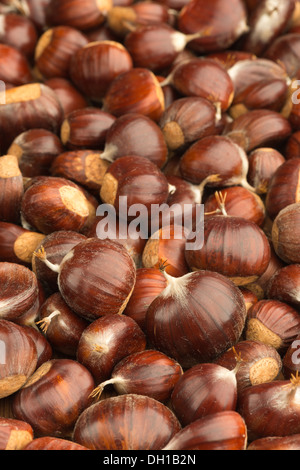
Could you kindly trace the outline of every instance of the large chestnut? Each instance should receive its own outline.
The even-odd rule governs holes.
[[[92,405],[82,412],[75,426],[73,436],[74,441],[93,450],[161,450],[181,428],[179,421],[170,409],[162,403],[150,397],[134,394],[126,394],[116,397],[112,397],[101,401]]]
[[[58,286],[63,299],[74,312],[88,320],[92,321],[104,315],[113,314],[121,314],[125,308],[134,287],[136,275],[136,268],[133,260],[126,248],[117,242],[106,239],[89,238],[77,244],[66,254],[60,264],[53,264],[47,260],[47,253],[41,248],[36,255],[49,267],[58,273]]]
[[[151,302],[146,315],[146,331],[150,345],[178,361],[183,368],[188,368],[200,362],[209,362],[215,358],[238,341],[243,330],[246,317],[246,309],[243,295],[231,280],[221,274],[204,270],[200,270],[175,278],[164,272],[167,279],[167,287]]]
[[[77,360],[90,370],[97,384],[109,379],[114,368],[125,356],[145,350],[147,340],[144,333],[136,322],[131,318],[124,315],[106,315],[95,320],[89,325],[85,329],[80,337],[77,349]]]
[[[52,359],[42,364],[30,378],[19,392],[14,395],[13,404],[13,413],[16,418],[27,422],[32,426],[36,437],[50,436],[55,437],[70,437],[76,421],[83,410],[91,404],[90,395],[94,387],[94,381],[92,376],[88,370],[81,364],[74,360],[62,358],[64,359]],[[38,401],[35,397],[39,397]]]

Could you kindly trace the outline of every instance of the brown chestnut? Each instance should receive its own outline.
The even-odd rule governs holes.
[[[27,423],[23,421],[10,418],[0,417],[0,450],[22,450],[33,441],[34,435],[32,427]]]

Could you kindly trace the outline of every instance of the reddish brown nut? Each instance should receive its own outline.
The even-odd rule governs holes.
[[[275,299],[291,304],[296,308],[299,308],[300,304],[300,264],[291,264],[278,269],[269,281],[267,285],[266,294],[268,298]]]
[[[94,194],[99,194],[104,176],[110,165],[110,163],[102,158],[102,152],[95,150],[74,150],[63,152],[57,156],[52,163],[50,170],[53,177],[61,177],[72,181]]]
[[[280,437],[275,436],[256,439],[249,444],[246,451],[256,450],[254,451],[264,450],[264,451],[268,450],[273,451],[278,450],[282,451],[291,450],[300,450],[300,434],[295,434],[295,435]]]
[[[217,133],[216,126],[216,109],[210,101],[204,98],[198,97],[186,97],[177,99],[166,108],[159,122],[161,128],[168,147],[171,151],[176,150],[204,137]]]
[[[206,416],[195,421],[186,426],[174,436],[164,448],[165,451],[192,450],[245,450],[248,442],[248,436],[246,424],[240,414],[235,411],[230,410],[228,411],[223,411],[210,415]]]
[[[165,263],[165,272],[175,277],[180,277],[189,272],[189,267],[186,261],[185,256],[186,236],[187,238],[188,233],[185,228],[179,225],[171,224],[169,225],[165,225],[157,231],[152,234],[147,241],[142,256],[142,265],[146,268],[159,268],[161,263]]]
[[[4,149],[8,148],[16,137],[23,132],[29,129],[38,128],[46,129],[56,133],[60,127],[63,116],[63,109],[54,91],[50,88],[42,83],[33,83],[6,90],[6,102],[0,105],[1,115],[0,122],[1,132],[0,130],[1,150],[3,155]]]
[[[70,80],[62,78],[53,78],[45,81],[45,85],[51,88],[55,93],[63,109],[63,118],[68,116],[70,112],[87,107],[89,104],[87,100],[81,92],[72,84]]]
[[[138,268],[136,274],[136,281],[134,289],[127,305],[124,311],[124,315],[131,317],[145,333],[145,326],[147,310],[154,298],[164,290],[167,285],[167,281],[163,273],[159,269],[153,268]]]
[[[88,108],[78,109],[68,114],[63,121],[60,132],[61,141],[66,148],[70,150],[97,149],[102,149],[104,146],[108,131],[116,119],[115,117],[110,114],[105,112],[98,108],[92,107],[86,107]]]
[[[19,166],[17,157],[13,155],[5,155],[0,157],[0,220],[4,222],[16,223],[20,223],[20,215],[21,203],[24,192],[23,177]]]
[[[278,0],[270,4],[269,0],[263,0],[256,5],[251,12],[248,19],[249,31],[241,40],[241,46],[243,50],[251,52],[259,56],[272,44],[274,40],[285,32],[289,24],[295,9],[295,3],[293,0],[289,0],[285,2]],[[266,29],[268,32],[267,36],[265,33]]]
[[[132,112],[118,117],[108,130],[106,136],[104,150],[102,154],[102,158],[110,162],[122,157],[129,155],[136,155],[147,158],[154,163],[161,169],[167,161],[168,155],[168,150],[163,133],[157,123],[147,116],[140,113],[134,113]]]
[[[274,221],[272,228],[272,242],[276,253],[285,263],[289,264],[300,263],[299,244],[300,222],[300,203],[295,203],[289,205],[280,211]]]
[[[112,6],[112,0],[84,0],[82,3],[82,0],[51,0],[46,7],[45,13],[47,24],[52,26],[63,25],[72,27],[84,31],[102,24],[105,20],[105,16],[107,12]]]
[[[279,113],[275,111],[262,109],[256,109],[242,114],[226,126],[224,133],[226,135],[238,144],[248,153],[258,147],[267,146],[275,146],[285,141],[290,135],[292,131],[291,125],[287,119]]]
[[[242,217],[255,223],[262,228],[266,216],[266,212],[264,203],[261,197],[254,192],[241,186],[230,186],[230,187],[220,190],[218,194],[222,194],[225,199],[226,197],[226,211],[229,216],[233,216]],[[209,215],[216,215],[221,212],[219,207],[217,194],[211,194],[206,199],[204,203],[205,214],[208,218]]]
[[[68,306],[63,299],[60,293],[56,292],[48,297],[39,310],[39,317],[36,323],[39,327],[54,350],[59,352],[66,356],[75,358],[79,340],[85,328],[88,326],[89,322],[88,322],[74,313]]]
[[[81,364],[74,360],[62,358],[64,359],[52,359],[42,364],[30,378],[22,389],[14,396],[13,403],[13,413],[16,418],[27,422],[32,426],[36,437],[49,436],[67,438],[71,436],[74,425],[79,416],[91,403],[90,394],[94,387],[94,381],[89,371]],[[36,400],[36,396],[39,396],[40,400]]]
[[[16,420],[12,418],[8,418],[0,417],[0,450],[22,450],[31,443],[34,437],[32,428],[29,424],[25,422],[20,420]]]
[[[167,200],[169,192],[169,188],[167,180],[165,176],[158,166],[145,157],[129,155],[119,158],[111,164],[103,178],[100,193],[100,198],[104,203],[112,205],[119,217],[131,220],[135,217],[135,204],[143,205],[143,212],[140,216],[144,223],[148,222],[154,215],[158,205],[164,204]]]
[[[266,203],[266,209],[271,219],[274,220],[281,210],[292,204],[300,202],[299,186],[300,164],[300,158],[293,158],[282,163],[277,169],[271,178],[266,196],[265,205]]]
[[[29,61],[33,58],[34,52],[38,38],[37,30],[33,22],[29,18],[12,11],[0,14],[0,42],[13,47],[19,50]]]
[[[86,238],[83,234],[73,231],[68,231],[60,230],[47,235],[40,241],[34,253],[38,251],[43,245],[43,247],[47,254],[47,259],[54,264],[60,264],[65,255],[78,243],[86,239]],[[58,288],[57,281],[58,274],[45,265],[37,256],[33,256],[32,261],[32,269],[38,279],[47,289],[50,293],[56,292]]]
[[[178,18],[178,29],[183,32],[188,34],[200,31],[206,31],[202,38],[193,41],[190,45],[197,53],[204,53],[213,52],[217,50],[224,50],[230,48],[239,37],[248,30],[247,21],[247,12],[244,3],[239,0],[235,0],[229,4],[219,0],[214,0],[208,4],[205,0],[195,0],[187,3],[180,11]]]
[[[118,117],[128,113],[139,113],[147,116],[157,122],[160,118],[165,108],[164,94],[157,78],[149,69],[135,67],[130,70],[119,75],[113,80],[107,91],[103,100],[103,110],[112,114]]]
[[[189,247],[186,251],[186,260],[191,270],[202,270],[204,269],[218,272],[228,277],[237,285],[242,286],[255,281],[264,273],[269,263],[271,254],[270,245],[269,241],[262,229],[255,223],[242,217],[229,216],[226,211],[224,202],[219,200],[219,204],[222,214],[218,215],[209,216],[204,219],[204,225],[200,230],[204,229],[203,236],[203,242],[202,246]],[[219,199],[221,193],[216,193]]]
[[[14,10],[23,15],[31,21],[34,22],[33,23],[40,34],[47,26],[46,15],[46,9],[50,3],[51,0],[24,0],[20,3],[14,3]]]
[[[119,395],[134,393],[135,394],[148,396],[164,403],[170,398],[174,387],[183,374],[181,366],[175,361],[159,351],[146,349],[148,350],[133,353],[128,355],[116,364],[111,374],[111,378],[99,384],[91,395],[99,400],[105,387],[112,385]]]
[[[296,131],[292,133],[292,135],[288,138],[284,151],[284,155],[286,159],[300,158],[300,131]]]
[[[85,96],[94,101],[101,102],[106,94],[111,82],[120,75],[132,69],[133,65],[131,56],[125,47],[120,42],[107,40],[103,41],[90,42],[86,45],[78,50],[73,56],[70,63],[70,78],[73,83]]]
[[[116,364],[129,355],[146,349],[146,336],[137,323],[131,318],[125,315],[106,315],[92,322],[83,332],[80,338],[77,350],[77,360],[85,366],[92,374],[97,384],[109,379]]]
[[[93,450],[161,450],[181,428],[179,421],[170,409],[162,403],[152,398],[140,395],[132,394],[127,394],[121,396],[109,398],[91,406],[84,411],[79,418],[75,426],[73,436],[74,441]],[[133,421],[135,424],[134,428],[132,425]]]
[[[45,236],[42,234],[23,228],[22,226],[6,222],[0,222],[0,262],[4,261],[12,263],[23,264],[30,268],[33,254]]]
[[[182,62],[175,66],[161,86],[171,84],[182,96],[197,96],[207,99],[215,105],[220,113],[222,111],[227,111],[231,104],[234,96],[234,86],[230,76],[225,68],[215,60],[202,57],[197,57]]]
[[[17,157],[22,176],[30,178],[35,176],[46,175],[50,174],[49,168],[55,157],[64,151],[64,148],[58,136],[49,130],[37,128],[38,129],[30,129],[22,133],[15,138],[9,148],[8,153]]]
[[[43,79],[47,79],[60,77],[65,78],[69,78],[69,68],[71,59],[74,54],[88,43],[88,40],[83,33],[74,28],[66,26],[57,26],[48,29],[40,36],[35,49],[35,70]]]
[[[282,362],[281,357],[277,350],[272,346],[259,341],[251,340],[241,340],[233,347],[227,350],[216,359],[215,363],[216,363],[230,370],[236,370],[237,389],[238,393],[242,390],[250,386],[273,381],[278,377],[282,369]]]
[[[89,216],[89,208],[87,199],[79,186],[68,179],[58,177],[46,176],[32,180],[32,184],[27,188],[22,199],[21,212],[23,221],[38,231],[47,235],[54,231],[65,230],[69,230],[80,231],[83,227]]]
[[[0,385],[0,398],[8,397],[13,394],[21,388],[36,369],[37,361],[37,350],[34,342],[22,327],[8,320],[0,319],[0,342],[1,362]]]
[[[51,437],[45,436],[46,437],[35,438],[21,450],[38,451],[71,451],[76,450],[74,451],[90,450],[85,447],[75,443],[73,441],[66,439]]]
[[[123,38],[130,30],[130,24],[136,25],[140,25],[156,23],[168,23],[171,15],[170,10],[167,6],[162,3],[156,3],[149,1],[134,3],[130,1],[128,5],[115,5],[107,12],[107,23],[110,30],[119,37]]]
[[[264,54],[264,57],[274,62],[280,62],[286,70],[287,73],[290,78],[294,78],[299,70],[300,56],[300,39],[299,34],[295,33],[288,33],[279,35],[267,49]]]
[[[261,341],[263,343],[271,345],[281,353],[286,351],[287,349],[300,333],[300,318],[298,312],[292,307],[284,302],[278,300],[264,299],[256,303],[248,312],[247,317],[248,315],[245,331],[245,336],[247,340]]]
[[[37,352],[37,361],[36,368],[40,367],[43,363],[53,358],[53,349],[51,345],[47,339],[44,334],[37,329],[35,324],[31,326],[27,325],[21,325],[27,334],[31,337],[35,344]],[[41,302],[40,305],[41,306],[43,302]]]
[[[58,285],[60,293],[70,308],[80,316],[92,321],[104,315],[113,314],[121,314],[125,308],[133,289],[135,282],[136,268],[133,260],[125,247],[118,243],[108,239],[104,240],[93,238],[89,238],[79,243],[68,252],[59,265],[49,262],[43,246],[36,254],[46,265],[58,273]],[[99,265],[103,267],[99,271]],[[80,284],[80,291],[77,289]]]
[[[14,87],[24,85],[32,82],[33,78],[29,63],[27,59],[24,54],[14,47],[4,44],[0,44],[0,79]]]
[[[262,147],[254,150],[248,155],[249,163],[249,167],[247,177],[250,184],[255,188],[257,193],[262,194],[266,194],[269,187],[270,181],[277,169],[285,162],[285,158],[282,153],[277,150],[273,148],[267,147]]]
[[[34,273],[27,267],[17,263],[1,262],[0,265],[1,292],[0,307],[0,317],[4,319],[13,321],[25,314],[34,306],[39,294],[37,279]]]

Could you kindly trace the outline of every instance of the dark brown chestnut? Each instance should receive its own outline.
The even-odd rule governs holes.
[[[4,155],[0,157],[0,221],[19,224],[21,218],[20,214],[21,208],[21,204],[24,192],[23,177],[19,165],[17,157],[13,155]]]
[[[161,450],[181,428],[179,421],[170,409],[162,403],[152,398],[146,396],[134,394],[126,394],[120,396],[108,398],[92,405],[82,412],[75,426],[73,436],[73,441],[85,446],[92,450]],[[136,426],[132,426],[133,421]]]
[[[32,257],[34,252],[45,237],[45,235],[25,229],[19,225],[5,222],[0,222],[0,262],[4,261],[12,263],[24,264],[28,267],[31,267]]]
[[[12,395],[22,387],[33,373],[35,371],[37,363],[37,352],[35,344],[31,337],[26,332],[22,327],[8,320],[2,319],[0,321],[0,357],[1,361],[0,376],[0,399]]]
[[[112,385],[119,395],[128,394],[133,394],[144,395],[165,403],[169,400],[174,387],[183,374],[181,366],[175,361],[159,351],[146,349],[146,350],[130,354],[120,361],[116,365],[112,371],[111,376],[108,380],[101,383],[96,387],[92,394],[93,397],[100,398],[103,390],[108,385]]]
[[[32,427],[27,423],[23,421],[10,418],[0,417],[0,450],[22,450],[33,441],[34,435]]]
[[[271,236],[274,249],[278,256],[287,264],[296,264],[300,262],[299,247],[299,226],[300,202],[296,203],[290,204],[279,212],[274,221],[272,228],[272,232]]]
[[[45,85],[53,90],[61,105],[63,110],[63,118],[68,116],[68,114],[79,109],[89,106],[89,102],[81,92],[72,84],[70,80],[64,78],[56,77],[45,81]]]
[[[83,365],[72,359],[64,359],[52,359],[42,364],[35,372],[26,383],[25,386],[14,395],[13,402],[13,410],[14,416],[18,419],[28,422],[34,430],[35,437],[49,436],[66,438],[71,436],[76,421],[85,408],[91,404],[90,395],[94,387],[94,381],[92,375]],[[39,395],[39,400],[35,399]]]
[[[300,304],[300,264],[289,264],[291,265],[284,266],[276,271],[269,281],[267,285],[266,293],[267,297],[271,299],[276,299],[288,303],[292,305],[296,308],[299,308]]]
[[[167,287],[151,302],[146,315],[146,329],[148,340],[150,345],[178,361],[183,368],[188,368],[200,362],[209,362],[237,342],[243,330],[246,317],[246,309],[243,295],[230,279],[218,273],[202,270],[189,273],[179,278],[175,278],[164,272],[167,279]]]
[[[90,370],[97,384],[109,379],[114,368],[121,360],[131,354],[145,350],[147,340],[144,333],[136,322],[131,318],[125,315],[106,315],[92,322],[83,332],[78,343],[77,354],[77,360]]]
[[[0,46],[0,79],[11,86],[15,87],[27,84],[33,82],[33,77],[29,63],[27,59],[24,54],[14,47],[1,43]]]
[[[30,61],[33,59],[35,47],[38,40],[38,32],[33,22],[26,16],[18,14],[12,10],[0,15],[0,41],[17,49]]]
[[[121,314],[125,308],[135,284],[136,268],[133,260],[126,248],[119,243],[108,239],[89,238],[80,242],[70,249],[63,259],[60,264],[52,264],[47,258],[47,254],[43,246],[36,254],[48,267],[58,273],[58,283],[59,291],[67,304],[74,312],[88,320],[92,321],[104,315],[115,314]]]
[[[44,437],[36,438],[26,445],[22,450],[31,451],[71,451],[90,450],[85,447],[75,443],[68,439],[57,438],[53,437],[46,436]]]
[[[64,151],[64,147],[59,137],[54,133],[48,130],[36,128],[38,129],[30,129],[18,135],[11,144],[8,150],[8,154],[16,156],[18,160],[19,167],[23,177],[31,178],[31,177],[43,175],[50,175],[50,167],[55,157]]]
[[[254,187],[258,194],[266,194],[268,190],[270,182],[273,176],[276,171],[286,160],[283,154],[277,150],[273,148],[267,147],[262,147],[254,150],[248,155],[249,165],[247,176],[248,181],[252,187]]]

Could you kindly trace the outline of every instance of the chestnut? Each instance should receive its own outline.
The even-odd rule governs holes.
[[[216,109],[212,103],[205,98],[196,97],[188,97],[178,98],[166,108],[159,122],[162,131],[169,150],[173,151],[184,147],[205,136],[217,133],[216,126]]]
[[[132,113],[137,113],[145,115],[158,122],[165,108],[165,100],[161,85],[154,73],[146,68],[134,67],[130,70],[120,74],[112,81],[103,99],[103,110],[119,117],[125,114]]]
[[[300,317],[298,311],[284,302],[278,300],[268,299],[262,299],[250,308],[247,314],[247,319],[245,329],[245,336],[247,340],[252,340],[259,341],[272,346],[281,353],[286,351],[287,349],[300,333]]]
[[[280,62],[286,70],[289,77],[295,77],[299,69],[300,54],[299,51],[300,42],[300,38],[298,33],[293,33],[285,32],[285,34],[279,35],[269,46],[264,53],[264,57],[275,62]]]
[[[103,390],[107,385],[112,385],[119,395],[132,394],[144,395],[165,403],[169,399],[176,384],[181,377],[183,373],[181,366],[175,361],[159,351],[149,349],[144,351],[140,351],[129,355],[116,364],[111,373],[111,378],[99,384],[92,393],[92,397],[100,398]]]
[[[58,230],[60,231],[55,231],[45,236],[40,241],[33,253],[35,254],[42,247],[46,252],[48,261],[54,264],[60,264],[65,255],[78,243],[86,239],[85,235],[74,231],[64,230]],[[47,267],[45,263],[36,256],[32,256],[32,269],[39,281],[47,288],[48,292],[52,293],[57,291],[58,287],[57,283],[58,273],[54,272],[51,268]]]
[[[245,187],[241,186],[231,186],[220,190],[219,193],[225,198],[226,196],[226,213],[230,216],[242,217],[255,223],[262,228],[265,221],[266,215],[266,211],[264,203],[260,195],[259,195]],[[205,214],[208,218],[209,214],[214,215],[221,213],[218,202],[218,198],[215,193],[208,195],[204,202]]]
[[[31,337],[26,332],[22,327],[8,320],[0,319],[0,347],[1,358],[0,389],[0,399],[12,395],[21,388],[35,371],[37,363],[37,352],[35,344]]]
[[[167,286],[152,302],[148,308],[146,316],[146,331],[150,347],[157,349],[178,361],[183,368],[188,368],[200,362],[210,362],[231,346],[236,343],[243,331],[246,318],[246,309],[243,295],[230,279],[220,274],[206,270],[200,270],[175,278],[164,272],[167,279]],[[216,299],[216,290],[218,294]]]
[[[134,394],[126,394],[120,396],[108,398],[92,405],[82,412],[75,425],[73,435],[73,441],[92,450],[161,450],[181,428],[179,421],[170,409],[162,403],[150,397]],[[134,421],[135,426],[131,426]]]
[[[35,438],[22,449],[28,451],[42,451],[40,450],[49,451],[74,451],[90,450],[85,447],[75,443],[69,439],[65,439],[54,437],[44,436],[46,437]]]
[[[289,380],[276,380],[272,382],[252,386],[245,389],[239,394],[239,400],[238,411],[245,421],[248,431],[249,440],[252,441],[261,438],[277,436],[282,437],[299,434],[299,411],[297,399],[297,395],[299,384],[299,378],[297,374]]]
[[[0,18],[1,27],[0,32],[0,42],[13,47],[17,49],[26,57],[29,62],[33,59],[35,47],[38,40],[38,34],[37,29],[32,21],[26,16],[18,14],[13,11],[9,11],[6,13],[1,13]]]
[[[85,366],[92,374],[96,383],[99,384],[104,381],[109,379],[114,368],[121,360],[131,354],[146,350],[146,336],[137,323],[131,318],[125,315],[106,315],[92,322],[85,329],[80,337],[77,349],[77,360]]]
[[[41,178],[37,177],[32,180],[30,186],[25,190],[21,204],[21,215],[23,223],[46,235],[52,232],[62,230],[68,230],[81,231],[89,216],[89,208],[88,201],[80,187],[69,179],[50,176],[46,176]]]
[[[53,349],[67,356],[75,358],[79,341],[82,334],[85,329],[89,324],[89,322],[75,314],[68,306],[58,291],[49,296],[41,306],[36,323]]]
[[[23,177],[29,178],[42,175],[50,175],[50,171],[49,169],[55,157],[64,151],[64,147],[59,137],[50,130],[37,128],[38,129],[30,129],[19,134],[12,142],[8,150],[8,153],[17,157],[20,170]]]
[[[45,15],[47,24],[51,26],[64,25],[79,29],[81,31],[85,31],[102,24],[105,20],[105,16],[107,12],[112,6],[112,0],[84,0],[82,3],[82,0],[50,0],[45,9]],[[84,10],[84,15],[82,14]]]
[[[60,134],[62,144],[69,150],[99,149],[104,147],[108,131],[116,119],[115,117],[108,113],[106,113],[100,109],[95,107],[88,107],[84,108],[78,109],[68,114],[62,123]]]
[[[0,417],[0,450],[23,450],[26,446],[30,444],[34,438],[33,430],[29,423],[20,420],[16,420],[11,418]]]
[[[69,68],[71,59],[74,54],[88,43],[88,40],[83,33],[74,28],[63,25],[49,28],[39,37],[35,51],[35,70],[43,79],[47,79],[60,77],[65,78],[69,78]]]
[[[163,449],[164,451],[193,450],[204,450],[208,451],[215,450],[246,450],[248,438],[247,426],[242,416],[234,410],[228,410],[215,413],[196,420],[186,426],[175,435]]]
[[[297,309],[300,305],[300,297],[299,293],[300,289],[300,264],[289,264],[291,265],[284,266],[276,271],[269,281],[267,285],[266,296],[271,299],[276,299],[281,301],[292,305]]]
[[[42,364],[13,398],[13,413],[16,418],[28,422],[32,427],[36,437],[50,436],[66,438],[71,436],[75,423],[79,416],[90,404],[90,394],[94,387],[94,381],[91,374],[83,365],[72,359],[52,359]],[[39,400],[35,399],[39,395]]]
[[[256,451],[262,450],[266,451],[273,451],[278,450],[282,451],[291,450],[300,450],[300,434],[296,434],[294,435],[280,437],[274,436],[257,439],[251,442],[247,447],[247,451],[255,450]]]
[[[287,159],[299,158],[300,154],[300,148],[299,150],[300,142],[300,131],[296,131],[292,133],[292,134],[288,139],[285,146],[284,153],[285,159],[289,160]]]
[[[94,194],[99,194],[104,176],[110,165],[109,162],[102,158],[102,153],[96,150],[82,150],[72,150],[63,152],[54,159],[51,165],[50,172],[53,177],[61,177],[72,181]]]
[[[27,267],[20,264],[7,262],[0,262],[0,269],[1,290],[0,307],[0,318],[13,321],[26,313],[34,306],[39,294],[37,278],[33,272]]]
[[[223,66],[214,60],[201,57],[197,57],[178,63],[161,84],[161,86],[171,84],[182,96],[197,96],[207,99],[215,105],[219,113],[227,111],[231,105],[234,95],[234,86],[230,76]]]
[[[178,29],[182,32],[191,34],[203,30],[210,31],[202,37],[195,40],[190,43],[190,47],[198,53],[205,54],[219,50],[229,49],[242,34],[248,31],[247,20],[247,11],[243,1],[235,0],[229,4],[220,0],[214,0],[208,4],[205,0],[193,0],[182,7],[178,16]]]
[[[0,134],[2,154],[12,143],[17,136],[28,129],[37,128],[41,128],[49,130],[55,133],[60,127],[63,116],[63,109],[54,91],[49,87],[42,83],[30,83],[24,85],[11,88],[6,91],[6,103],[0,104],[1,116],[0,120],[1,130]]]
[[[289,205],[280,211],[276,217],[272,226],[272,242],[276,253],[285,263],[290,264],[300,263],[299,248],[299,223],[300,203],[289,204]]]
[[[26,333],[32,338],[36,347],[37,353],[37,361],[36,368],[38,368],[45,362],[52,359],[53,355],[53,349],[51,345],[47,339],[44,334],[35,327],[23,324],[25,325],[21,325]]]
[[[71,59],[69,72],[72,83],[87,97],[91,100],[97,102],[101,102],[106,95],[108,89],[115,78],[122,74],[132,70],[133,64],[131,56],[125,47],[117,41],[104,40],[102,41],[90,42],[76,51]]]
[[[124,311],[124,315],[131,317],[145,333],[145,326],[147,310],[149,306],[156,296],[162,292],[167,285],[167,280],[159,268],[145,268],[141,267],[136,270],[136,280],[135,287]]]
[[[198,230],[203,230],[204,243],[200,247],[195,242],[195,248],[189,246],[186,250],[186,260],[191,270],[201,270],[205,269],[218,272],[223,275],[229,277],[236,285],[241,286],[249,284],[257,280],[266,270],[270,260],[271,253],[269,240],[261,228],[255,223],[241,216],[229,216],[225,210],[225,198],[219,204],[223,214],[204,217],[204,226]],[[200,233],[196,231],[195,240]]]
[[[161,168],[166,164],[168,156],[168,150],[163,133],[159,125],[150,118],[142,114],[131,112],[117,118],[112,124],[108,130],[105,139],[104,151],[101,155],[102,159],[112,162],[121,157],[132,155],[136,155],[147,158]]]
[[[184,427],[200,418],[208,415],[212,415],[221,411],[231,410],[234,411],[237,403],[237,386],[236,371],[228,369],[220,365],[213,363],[202,363],[193,366],[184,372],[175,385],[171,395],[171,402],[172,408],[181,423]]]
[[[56,77],[45,80],[45,85],[53,90],[61,105],[63,110],[63,118],[67,117],[69,113],[89,106],[89,102],[81,92],[72,84],[70,80],[64,78]]]
[[[117,242],[107,239],[90,238],[80,242],[71,248],[58,265],[48,261],[46,251],[42,247],[36,254],[48,267],[58,273],[58,288],[64,300],[74,312],[88,320],[92,321],[104,315],[115,314],[121,314],[125,308],[134,287],[136,274],[136,268],[133,260],[126,248]]]
[[[27,84],[33,81],[33,77],[28,60],[24,55],[24,54],[14,47],[0,43],[0,79],[5,82],[15,87]]]
[[[271,219],[274,220],[281,210],[288,206],[288,205],[300,202],[298,191],[298,182],[300,171],[300,158],[294,158],[287,160],[280,165],[274,173],[270,181],[265,201],[266,209]]]
[[[12,263],[24,264],[28,267],[31,267],[33,253],[37,248],[45,237],[45,235],[24,228],[19,225],[7,222],[0,222],[0,262],[4,261]]]
[[[282,370],[282,360],[280,355],[274,346],[255,340],[247,340],[241,339],[240,341],[219,356],[214,362],[219,365],[230,370],[235,370],[236,372],[237,390],[238,394],[244,389],[251,386],[267,382],[271,382],[279,377],[280,373]]]
[[[154,216],[155,212],[160,205],[166,203],[169,192],[169,187],[168,182],[164,174],[157,165],[145,157],[133,154],[121,157],[116,160],[110,165],[103,178],[100,191],[100,199],[106,204],[112,205],[119,217],[131,220],[135,217],[136,205],[142,206],[142,212],[140,216],[143,225]]]
[[[254,150],[248,155],[249,165],[247,176],[248,181],[250,185],[254,187],[257,193],[262,195],[267,193],[269,188],[270,182],[273,176],[276,171],[286,160],[282,153],[277,150],[273,148],[266,147],[262,147]]]
[[[21,204],[24,192],[23,177],[19,165],[17,157],[13,155],[5,155],[0,157],[0,195],[1,193],[0,202],[0,220],[5,222],[16,223],[20,223],[20,218]]]

